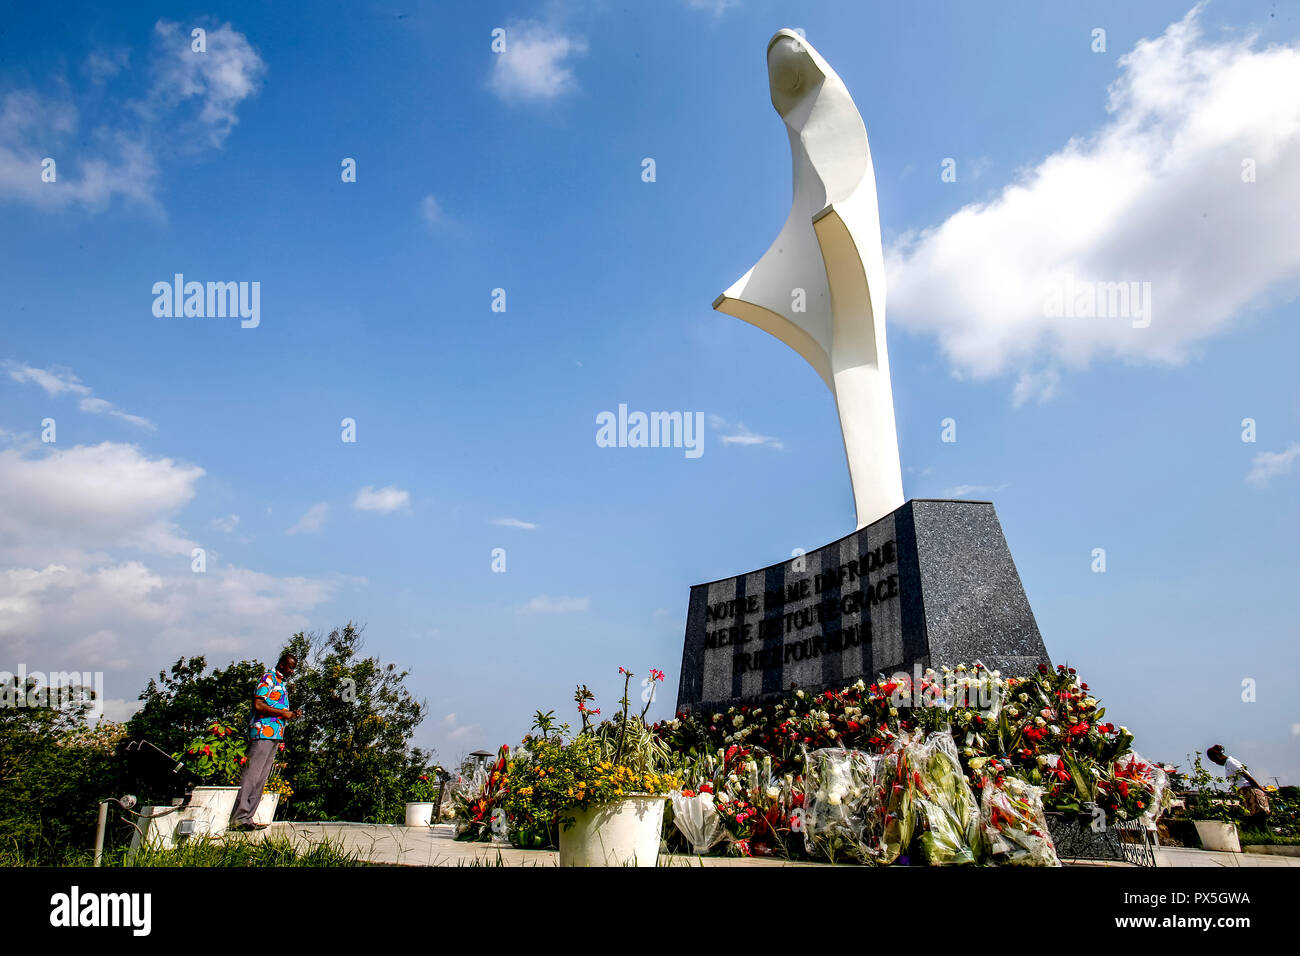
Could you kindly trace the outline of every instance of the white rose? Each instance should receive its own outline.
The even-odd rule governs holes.
[[[775,800],[779,798],[780,794],[780,788],[773,786],[771,786],[766,789],[766,796],[771,800]]]

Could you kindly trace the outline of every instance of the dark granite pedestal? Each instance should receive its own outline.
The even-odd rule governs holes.
[[[677,710],[722,710],[731,705],[766,702],[788,693],[793,685],[809,691],[837,689],[862,678],[871,684],[878,676],[978,661],[1007,675],[1028,673],[1049,658],[991,502],[915,499],[872,524],[813,552],[748,574],[691,587]]]

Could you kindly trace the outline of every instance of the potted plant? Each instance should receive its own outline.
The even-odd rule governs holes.
[[[243,766],[246,762],[247,739],[232,726],[217,719],[208,729],[207,733],[194,739],[185,750],[172,755],[205,782],[193,789],[189,806],[206,817],[209,835],[224,832],[233,811]]]
[[[280,773],[282,766],[277,764],[270,775],[253,818],[254,823],[268,825],[272,823],[276,812],[280,803],[285,802],[292,796],[293,791],[289,784]]]
[[[431,825],[436,793],[439,787],[435,774],[424,773],[419,775],[409,793],[409,799],[405,804],[405,827],[427,827]]]
[[[680,776],[672,770],[670,750],[643,720],[654,695],[648,692],[645,706],[639,715],[629,714],[628,688],[633,675],[621,667],[625,680],[621,714],[594,727],[591,720],[600,711],[586,706],[595,698],[584,685],[574,695],[583,724],[580,733],[570,736],[566,725],[556,729],[543,714],[511,767],[506,809],[512,820],[523,820],[526,827],[554,827],[558,832],[560,866],[655,865],[659,854],[665,804],[671,791],[680,786]],[[657,670],[651,672],[650,690],[664,676]]]
[[[1220,781],[1203,766],[1201,753],[1197,751],[1188,781],[1193,789],[1186,802],[1186,813],[1192,820],[1203,849],[1218,851],[1241,852],[1236,825],[1232,821],[1232,806],[1225,798],[1229,795],[1220,785]]]

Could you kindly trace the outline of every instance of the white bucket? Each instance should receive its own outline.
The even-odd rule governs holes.
[[[1232,823],[1214,820],[1205,821],[1197,820],[1194,824],[1203,849],[1216,851],[1241,852],[1236,825]]]
[[[405,806],[405,827],[430,827],[434,804],[430,802],[407,802]]]
[[[626,797],[618,801],[571,812],[576,820],[567,828],[561,827],[559,842],[559,866],[622,866],[655,867],[659,853],[666,795],[639,795]]]

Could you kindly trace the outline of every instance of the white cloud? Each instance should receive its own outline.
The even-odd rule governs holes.
[[[442,722],[448,741],[458,741],[468,737],[475,737],[481,733],[480,725],[476,723],[465,725],[460,725],[454,712],[444,716]]]
[[[890,319],[902,327],[936,336],[956,375],[982,379],[1017,373],[1016,403],[1055,392],[1061,369],[1080,369],[1100,359],[1175,364],[1187,361],[1202,343],[1268,297],[1287,300],[1300,289],[1300,244],[1295,241],[1294,211],[1300,207],[1300,48],[1281,44],[1257,50],[1254,35],[1211,41],[1201,36],[1198,7],[1156,39],[1144,40],[1119,60],[1119,76],[1109,89],[1109,119],[1089,136],[1073,139],[986,202],[967,205],[938,227],[903,236],[888,250]],[[1150,283],[1149,323],[1116,307],[1107,318],[1052,318],[1047,301],[1054,292],[1122,282]],[[1256,182],[1243,182],[1245,160],[1254,163]]]
[[[716,432],[730,432],[719,435],[720,439],[724,445],[757,446],[767,446],[779,450],[783,450],[783,444],[779,439],[753,432],[742,423],[732,426],[724,419],[716,415],[710,415],[710,423]]]
[[[535,523],[513,518],[505,517],[501,518],[493,519],[491,523],[497,526],[506,527],[524,530],[536,530],[539,526]]]
[[[506,28],[506,48],[504,52],[492,54],[492,66],[488,86],[502,101],[551,101],[578,88],[577,81],[567,61],[572,57],[587,53],[587,43],[583,37],[566,35],[555,27],[532,20],[510,22]]]
[[[118,698],[106,698],[103,702],[103,719],[123,724],[144,706],[144,702],[139,700],[129,700]]]
[[[220,146],[238,121],[237,109],[241,102],[257,92],[266,69],[264,63],[243,34],[232,29],[229,23],[206,30],[206,53],[192,51],[191,26],[160,20],[154,26],[154,65],[156,79],[150,95],[152,103],[170,111],[183,104],[191,106],[197,114],[197,131],[214,147]]]
[[[563,613],[584,612],[590,609],[591,597],[552,597],[545,595],[541,595],[530,600],[519,608],[517,613],[523,614],[546,613]]]
[[[1259,488],[1267,487],[1274,479],[1290,472],[1297,458],[1300,458],[1300,443],[1293,442],[1287,449],[1281,452],[1260,452],[1252,459],[1251,468],[1245,479],[1247,483]]]
[[[996,486],[964,484],[946,489],[943,493],[945,497],[956,498],[965,498],[975,495],[986,495],[998,492],[1008,487],[1005,483]]]
[[[130,61],[130,52],[121,48],[91,52],[81,69],[89,84],[83,99],[95,124],[83,129],[78,99],[63,76],[45,77],[39,88],[14,89],[0,97],[0,199],[14,199],[46,209],[79,206],[97,212],[119,197],[161,215],[157,195],[161,159],[221,146],[238,119],[237,107],[258,90],[266,66],[244,36],[227,24],[207,28],[207,53],[191,51],[190,27],[160,20],[156,23],[149,57],[134,73],[151,78],[149,88],[140,99],[111,94],[109,84]],[[42,181],[42,160],[48,156],[56,161],[56,181]]]
[[[307,615],[332,595],[336,582],[274,575],[222,564],[210,548],[206,573],[191,571],[191,542],[175,523],[175,514],[194,499],[203,468],[145,455],[135,446],[104,442],[97,446],[0,450],[0,602],[0,659],[27,662],[29,667],[48,670],[101,670],[126,673],[115,691],[137,689],[152,671],[182,653],[269,653],[290,635],[313,624]]]
[[[65,393],[80,396],[78,406],[84,412],[114,417],[150,431],[157,431],[157,426],[147,418],[126,412],[107,400],[93,396],[91,388],[83,383],[69,369],[57,367],[40,369],[7,360],[2,365],[13,381],[20,383],[30,383],[38,385],[51,397],[56,397]]]
[[[727,10],[740,7],[741,3],[740,0],[687,0],[687,4],[690,8],[700,10],[712,12],[715,16],[719,16]]]
[[[218,518],[213,519],[211,523],[214,528],[228,534],[232,532],[241,520],[237,514],[232,514],[226,517]]]
[[[366,486],[359,490],[353,502],[353,507],[359,510],[387,513],[409,506],[409,492],[392,485],[380,489],[376,489],[372,486]]]
[[[447,218],[437,199],[432,195],[427,195],[419,202],[419,213],[421,218],[430,230],[436,229],[447,222]]]
[[[201,467],[178,464],[169,458],[149,459],[136,446],[106,442],[93,446],[77,446],[51,451],[29,457],[15,448],[0,450],[0,500],[7,504],[0,512],[0,555],[38,562],[66,560],[69,549],[133,548],[159,553],[188,555],[194,544],[178,534],[170,515],[193,499],[197,480],[205,474]]]
[[[298,520],[293,526],[286,530],[286,534],[293,535],[307,533],[315,533],[320,531],[328,514],[328,503],[320,502],[311,506]]]

